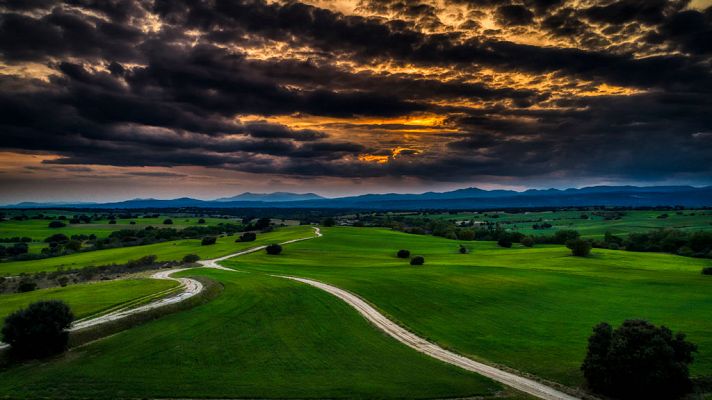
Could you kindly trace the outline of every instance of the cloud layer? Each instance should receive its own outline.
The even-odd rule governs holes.
[[[495,184],[539,182],[675,181],[712,184],[712,6],[692,8],[687,0],[642,0],[491,0],[475,1],[363,0],[331,9],[329,2],[193,0],[6,0],[0,2],[0,151],[46,155],[45,165],[126,167],[125,176],[151,178],[184,176],[170,171],[144,172],[131,170],[140,167],[198,167],[249,174],[255,179],[320,179],[319,186],[330,180],[414,180],[424,182],[483,182]]]

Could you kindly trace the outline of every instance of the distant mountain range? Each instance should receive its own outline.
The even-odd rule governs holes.
[[[261,193],[254,193],[246,192],[236,196],[216,199],[215,201],[220,202],[243,201],[252,201],[275,202],[285,202],[307,200],[325,199],[323,197],[313,193],[309,193],[301,194],[285,192]]]
[[[712,186],[704,187],[680,186],[652,186],[648,187],[628,186],[596,186],[577,189],[532,189],[521,192],[510,190],[485,190],[477,188],[468,188],[445,192],[428,192],[420,194],[372,194],[335,198],[325,198],[313,193],[300,194],[284,192],[266,193],[244,193],[236,196],[211,200],[200,200],[186,197],[168,200],[148,199],[136,199],[119,202],[105,203],[87,203],[55,202],[47,203],[27,202],[6,206],[4,208],[45,208],[50,207],[120,209],[203,207],[208,208],[337,208],[387,210],[446,209],[476,209],[584,206],[619,206],[634,207],[679,205],[689,207],[712,206]]]

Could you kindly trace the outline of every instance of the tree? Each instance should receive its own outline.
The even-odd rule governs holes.
[[[69,307],[62,301],[40,301],[29,305],[26,309],[18,310],[6,318],[2,330],[2,341],[10,345],[12,354],[21,358],[40,358],[59,353],[67,349],[68,335],[67,330],[73,321],[74,317]]]
[[[467,254],[468,252],[468,250],[464,245],[460,244],[459,247],[459,253],[462,254]]]
[[[201,218],[198,220],[198,224],[204,224],[206,223],[205,219]]]
[[[688,365],[693,361],[693,354],[697,349],[695,345],[685,340],[685,334],[681,333],[673,334],[671,330],[663,326],[657,327],[647,321],[639,320],[628,320],[615,330],[608,323],[600,323],[593,328],[593,333],[588,341],[588,351],[581,368],[590,388],[595,392],[618,398],[673,399],[691,390]]]
[[[265,229],[269,227],[271,223],[271,219],[269,218],[259,218],[255,224],[255,229],[260,230],[261,230]]]
[[[266,247],[266,252],[271,255],[277,255],[281,253],[282,251],[282,246],[278,244],[271,244]]]
[[[397,257],[400,258],[406,258],[410,257],[410,251],[408,250],[402,249],[397,252]]]
[[[527,236],[521,239],[521,244],[526,247],[533,247],[535,242],[533,238],[531,236]]]
[[[512,242],[509,238],[505,237],[501,237],[498,241],[497,244],[501,247],[507,248],[511,248],[512,246]]]
[[[423,265],[424,263],[424,257],[420,256],[414,256],[410,261],[410,265],[417,266]]]
[[[584,257],[590,254],[591,248],[591,243],[586,240],[578,238],[579,239],[573,239],[566,242],[566,246],[571,249],[573,256]]]
[[[60,221],[54,220],[56,221],[51,221],[48,226],[50,228],[62,228],[66,226],[66,224]]]
[[[198,255],[193,254],[188,254],[184,256],[182,260],[185,263],[194,263],[201,259],[200,258]]]
[[[214,236],[207,236],[201,239],[201,245],[214,245],[216,242],[217,238]]]
[[[712,266],[708,267],[703,267],[702,272],[702,274],[707,275],[712,275]]]
[[[235,241],[238,242],[246,242],[255,241],[256,239],[256,233],[252,232],[246,232],[242,234],[241,234],[239,238]]]
[[[564,244],[568,241],[571,240],[578,239],[580,235],[578,231],[572,230],[560,230],[555,233],[554,238],[554,243]]]
[[[18,284],[17,288],[17,292],[22,293],[30,292],[36,290],[37,288],[37,283],[28,278],[26,278],[21,280]]]
[[[165,219],[163,222],[164,225],[169,225],[173,224],[173,223],[172,219]]]
[[[321,224],[325,227],[331,227],[335,225],[335,221],[334,218],[330,217],[328,217],[324,219]]]

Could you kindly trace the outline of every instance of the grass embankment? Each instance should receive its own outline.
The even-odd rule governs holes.
[[[159,261],[168,261],[181,260],[186,254],[198,254],[202,259],[215,258],[268,243],[279,242],[313,235],[313,229],[309,226],[292,226],[275,229],[271,232],[257,235],[257,240],[252,242],[235,242],[239,235],[220,237],[215,245],[201,246],[201,239],[190,239],[165,242],[141,246],[135,246],[78,253],[69,255],[35,260],[0,263],[0,275],[17,275],[24,272],[31,273],[45,271],[54,271],[61,267],[66,269],[125,263],[130,260],[135,260],[148,255],[156,255]]]
[[[712,362],[712,277],[702,275],[699,270],[710,261],[656,253],[640,253],[594,249],[590,258],[573,257],[564,246],[553,246],[501,248],[490,242],[461,242],[428,236],[411,235],[383,229],[355,228],[326,228],[324,237],[291,245],[279,257],[257,253],[229,260],[222,264],[248,271],[276,273],[311,278],[330,283],[358,294],[410,329],[447,347],[468,355],[528,372],[571,386],[582,384],[582,377],[579,369],[592,327],[602,320],[617,324],[628,318],[640,318],[686,332],[699,349],[692,371],[693,375],[710,374]],[[425,256],[425,266],[412,268],[407,261],[395,257],[396,250],[410,249],[412,254]],[[463,255],[458,253],[459,242],[471,248],[471,253]]]
[[[655,229],[670,228],[688,231],[707,230],[712,230],[712,210],[687,210],[681,211],[681,215],[673,211],[635,210],[621,211],[624,215],[619,219],[606,220],[602,215],[596,215],[590,211],[561,211],[517,213],[517,214],[498,212],[466,213],[451,214],[447,213],[407,216],[406,219],[413,218],[426,218],[456,221],[467,221],[500,223],[504,229],[509,229],[529,235],[553,235],[557,230],[566,229],[573,229],[579,231],[582,236],[590,238],[602,238],[607,231],[617,235],[626,236],[630,233],[639,232],[647,232]],[[532,229],[533,224],[551,223],[552,227],[547,229]],[[667,214],[667,218],[657,218],[663,214]],[[581,215],[586,215],[589,219],[582,219]]]
[[[245,274],[214,270],[196,269],[181,274],[195,276],[205,276],[224,283],[223,293],[210,302],[183,312],[173,314],[76,349],[50,362],[31,363],[3,371],[0,375],[0,393],[7,396],[29,398],[46,396],[56,398],[151,398],[155,397],[174,398],[421,398],[490,395],[500,390],[500,386],[482,377],[441,363],[411,350],[377,331],[345,304],[320,290],[296,282],[255,274]]]
[[[44,300],[63,300],[69,305],[77,319],[87,317],[126,304],[140,302],[145,298],[150,298],[155,294],[178,286],[177,282],[173,281],[146,279],[124,279],[126,280],[107,281],[79,284],[62,287],[43,289],[25,293],[7,294],[0,295],[0,325],[8,315],[17,310],[23,308],[34,302]]]

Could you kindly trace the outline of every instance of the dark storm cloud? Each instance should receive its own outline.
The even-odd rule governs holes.
[[[455,181],[481,176],[616,176],[635,179],[683,174],[711,177],[712,87],[712,9],[689,10],[685,1],[616,0],[584,5],[558,0],[451,0],[445,3],[467,4],[469,22],[457,29],[446,28],[434,3],[414,0],[371,0],[359,2],[360,9],[394,18],[347,15],[293,1],[278,3],[259,1],[115,0],[0,1],[0,61],[12,68],[31,62],[53,71],[42,79],[13,72],[0,77],[0,148],[60,155],[52,166],[83,164],[126,166],[199,166],[269,174],[342,177],[407,177]],[[401,146],[391,132],[436,129],[426,124],[404,124],[400,118],[433,113],[447,117],[437,137],[411,135]],[[268,121],[272,117],[341,118],[324,126],[338,132],[294,128]],[[595,89],[602,84],[643,90],[633,95],[582,96],[583,88]],[[512,34],[537,31],[559,41],[537,46],[515,41]],[[523,85],[497,77],[498,73],[523,73],[540,78]],[[493,16],[498,28],[483,34],[476,18]],[[358,161],[361,155],[389,157],[383,164]],[[161,177],[154,172],[135,172],[136,177]],[[348,122],[358,118],[390,120]]]
[[[497,18],[500,24],[507,26],[526,25],[532,23],[534,15],[526,6],[513,4],[511,5],[506,5],[498,7],[496,13]]]

